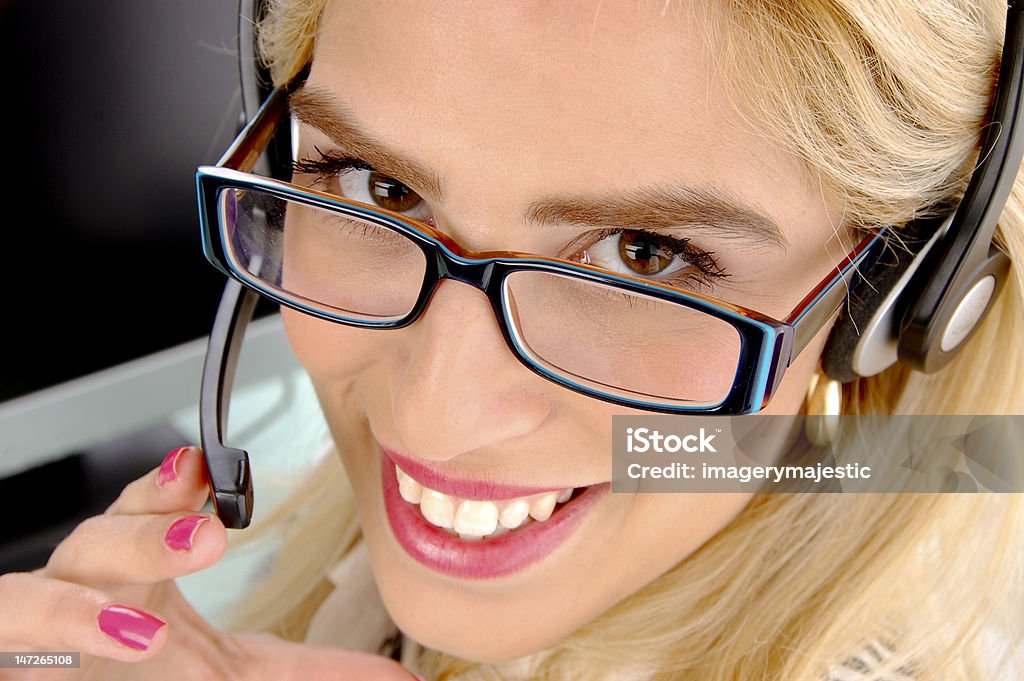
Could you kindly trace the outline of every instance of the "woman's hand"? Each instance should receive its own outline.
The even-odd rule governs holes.
[[[171,452],[160,467],[128,485],[105,513],[82,522],[53,552],[46,566],[33,572],[0,574],[0,651],[81,651],[80,670],[0,669],[0,681],[30,679],[196,679],[209,680],[262,679],[351,679],[408,681],[413,676],[390,659],[361,653],[289,643],[271,636],[226,634],[206,622],[186,601],[172,579],[209,567],[220,559],[227,545],[226,530],[215,515],[200,512],[208,496],[200,449],[188,446]]]

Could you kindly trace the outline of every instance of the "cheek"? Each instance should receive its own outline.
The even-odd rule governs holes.
[[[623,568],[633,572],[648,572],[641,583],[646,583],[687,558],[719,533],[739,514],[753,496],[747,493],[718,493],[714,494],[669,493],[665,494],[637,494],[630,509],[628,530],[621,541],[628,545],[618,554],[624,557]],[[643,555],[642,561],[635,559]]]
[[[383,358],[387,332],[355,328],[319,319],[282,307],[282,315],[285,331],[294,353],[316,386],[321,387],[326,383],[332,384],[349,379]]]

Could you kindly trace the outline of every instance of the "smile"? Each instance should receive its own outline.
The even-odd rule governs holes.
[[[451,530],[462,539],[476,539],[499,536],[510,530],[516,529],[533,520],[543,522],[549,519],[558,504],[564,504],[571,499],[575,488],[506,500],[482,500],[460,499],[426,487],[395,465],[395,474],[401,496],[408,503],[418,505],[423,516],[427,521],[439,528]]]
[[[384,501],[389,524],[397,541],[410,556],[430,568],[453,576],[477,579],[494,578],[517,572],[543,559],[572,536],[594,504],[611,489],[608,483],[575,488],[541,489],[534,487],[497,486],[478,482],[444,479],[405,458],[386,450],[381,450],[381,471]],[[418,472],[417,478],[406,471],[411,468]]]

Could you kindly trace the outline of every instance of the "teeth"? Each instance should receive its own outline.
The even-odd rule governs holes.
[[[498,522],[498,509],[494,503],[487,501],[464,500],[460,505],[454,519],[454,530],[461,535],[469,535],[482,537],[491,534],[496,530]]]
[[[419,483],[409,476],[396,466],[396,475],[399,485],[399,491],[404,500],[410,503],[415,504],[420,503],[422,495],[423,488]]]
[[[542,522],[548,519],[551,515],[554,509],[558,495],[554,493],[548,493],[534,500],[530,505],[529,513],[531,517],[538,521]]]
[[[450,497],[439,492],[424,488],[419,507],[423,515],[430,523],[436,526],[447,529],[453,528],[454,518],[454,506]]]
[[[499,520],[502,527],[509,529],[514,529],[520,526],[526,519],[529,514],[530,505],[525,499],[517,499],[506,506],[500,513]]]
[[[425,487],[396,466],[395,473],[402,499],[411,504],[419,504],[420,510],[427,521],[438,527],[449,530],[466,540],[472,540],[496,536],[520,527],[532,517],[535,521],[542,522],[550,518],[557,504],[568,502],[574,490],[570,488],[560,491],[508,500],[493,501],[479,500],[462,500]]]

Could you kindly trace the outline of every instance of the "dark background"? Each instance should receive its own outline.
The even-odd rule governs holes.
[[[224,279],[201,255],[193,175],[198,164],[215,162],[237,130],[240,107],[236,53],[237,0],[74,0],[66,2],[0,0],[0,62],[4,71],[0,128],[3,132],[3,240],[0,275],[3,288],[4,332],[0,334],[0,401],[101,369],[208,334]]]
[[[237,0],[0,0],[0,68],[4,69],[0,116],[3,201],[0,250],[3,321],[0,325],[0,402],[51,386],[203,336],[209,332],[224,279],[202,256],[194,186],[195,166],[215,162],[237,131],[241,107],[236,56]],[[0,525],[0,572],[43,566],[54,546],[84,517],[101,512],[128,482],[157,465],[167,451],[182,444],[170,428],[157,428],[67,456],[36,469],[0,481],[0,513],[11,521]]]

